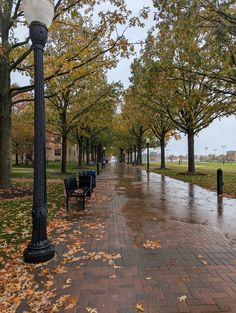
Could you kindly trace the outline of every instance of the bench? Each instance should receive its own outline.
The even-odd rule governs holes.
[[[85,207],[85,199],[88,195],[90,198],[92,191],[92,177],[87,175],[86,179],[80,177],[80,180],[78,181],[75,175],[70,175],[72,176],[69,176],[64,179],[64,183],[66,192],[66,200],[67,212],[69,208],[69,198],[78,198],[82,199],[83,203],[83,210]]]
[[[82,171],[79,173],[80,177],[83,176],[92,176],[92,188],[95,188],[96,186],[96,177],[97,175],[95,170],[87,170]]]

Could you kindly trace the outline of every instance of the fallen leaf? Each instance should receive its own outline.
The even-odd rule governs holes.
[[[63,267],[57,266],[59,267],[55,268],[54,272],[57,273],[66,273],[67,271],[65,267]]]
[[[147,280],[151,280],[152,277],[148,276],[144,278]]]
[[[96,308],[92,308],[88,307],[86,309],[88,313],[98,313],[97,309]]]
[[[160,241],[158,240],[153,241],[149,240],[147,240],[145,244],[144,242],[143,246],[146,248],[154,249],[161,248]]]
[[[113,267],[115,269],[121,269],[123,267],[119,266],[118,266],[114,264]]]
[[[136,304],[135,307],[137,311],[144,312],[144,309],[142,304]]]
[[[187,296],[185,295],[178,297],[178,299],[180,302],[184,301],[184,303],[187,298]]]
[[[68,303],[68,304],[65,308],[65,310],[71,309],[72,308],[76,305],[77,301],[78,300],[74,297],[71,296],[67,299]]]
[[[118,277],[116,275],[112,275],[108,277],[111,279],[114,279]]]
[[[45,285],[46,289],[47,288],[53,287],[52,286],[54,282],[52,281],[47,281]]]

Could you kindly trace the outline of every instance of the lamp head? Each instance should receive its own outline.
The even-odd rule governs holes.
[[[29,25],[33,22],[35,21],[43,23],[47,28],[50,26],[53,20],[54,14],[54,4],[52,0],[23,0],[23,9],[25,17],[26,20]]]
[[[149,144],[150,142],[150,138],[147,137],[146,139],[146,143]]]

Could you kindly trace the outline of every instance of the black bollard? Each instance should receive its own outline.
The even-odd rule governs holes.
[[[223,184],[224,186],[223,179],[223,173],[222,169],[218,169],[217,172],[217,194],[220,195],[223,193]]]
[[[97,175],[101,174],[100,173],[100,170],[99,163],[97,163]]]

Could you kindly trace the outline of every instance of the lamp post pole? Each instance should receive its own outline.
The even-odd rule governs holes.
[[[40,22],[34,21],[30,23],[30,37],[32,41],[34,53],[35,97],[35,112],[34,121],[35,125],[34,146],[34,187],[33,198],[32,221],[33,224],[32,237],[31,241],[24,252],[24,261],[28,263],[34,263],[45,262],[54,257],[55,252],[54,247],[47,238],[47,210],[46,187],[46,160],[45,127],[45,111],[44,88],[43,54],[44,47],[47,40],[48,31],[47,26]]]
[[[224,164],[224,157],[226,145],[222,145],[221,148],[222,146],[222,152],[223,152],[222,156],[222,160]]]
[[[146,139],[147,149],[147,173],[149,173],[149,149],[150,139],[148,138]]]
[[[208,147],[205,147],[206,155],[206,162],[208,159],[208,154],[207,153]]]
[[[106,147],[103,147],[102,160],[102,166],[103,170],[105,167],[105,163],[106,163],[105,159],[105,155]]]

